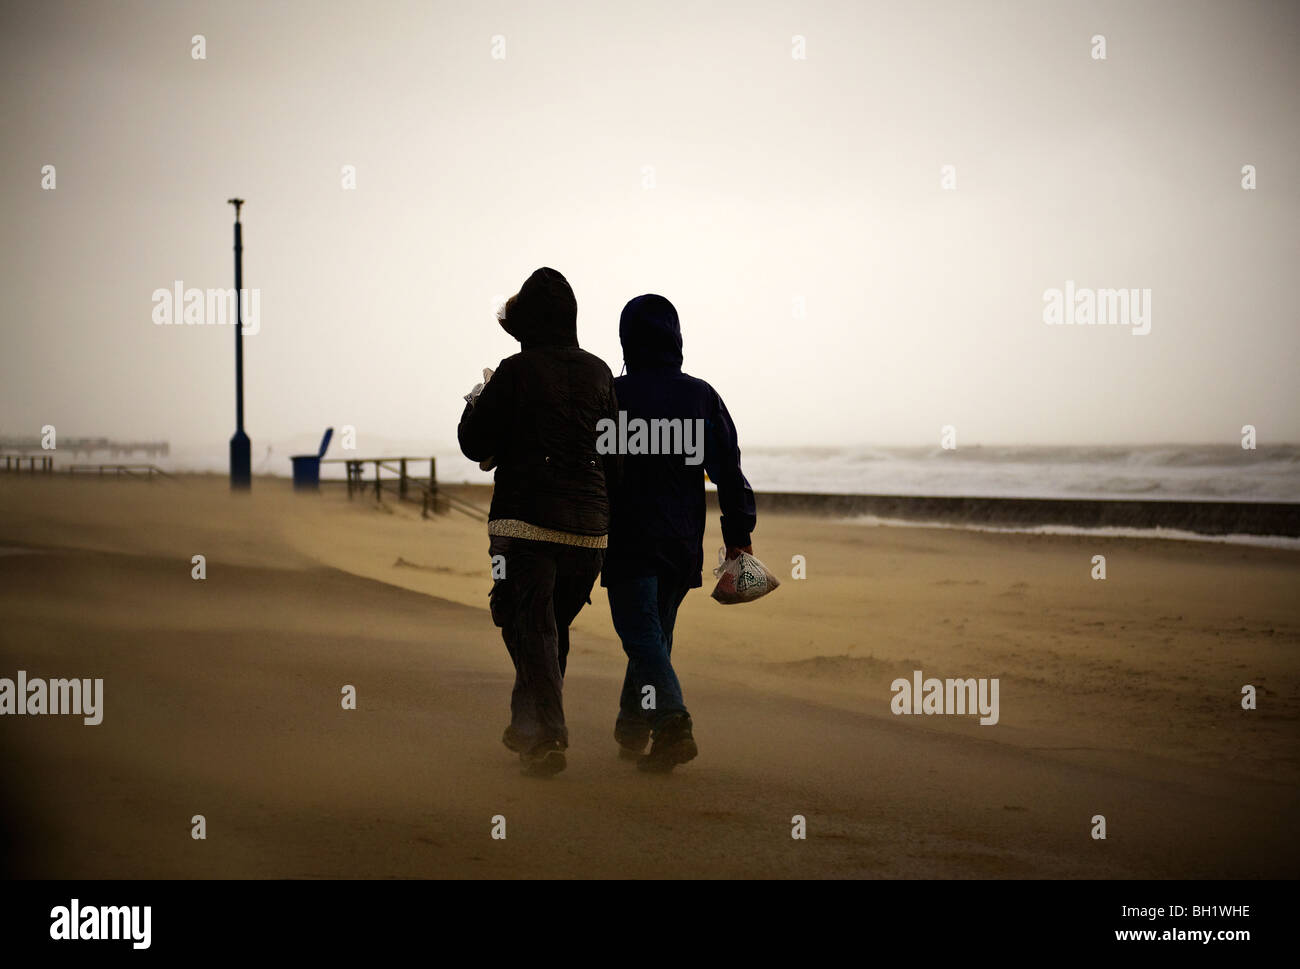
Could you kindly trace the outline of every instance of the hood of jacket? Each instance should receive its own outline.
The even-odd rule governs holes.
[[[629,374],[642,370],[669,368],[680,369],[683,361],[682,338],[678,314],[670,301],[660,295],[646,294],[633,299],[626,304],[620,317],[619,334],[626,366]]]
[[[564,276],[554,269],[543,267],[531,274],[515,296],[508,302],[504,317],[500,321],[501,326],[527,350],[544,347],[578,347],[576,328],[576,300],[572,290]]]

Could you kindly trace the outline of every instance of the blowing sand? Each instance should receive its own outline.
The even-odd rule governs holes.
[[[784,581],[778,592],[752,605],[721,607],[699,589],[682,606],[674,652],[702,755],[668,777],[645,776],[617,757],[611,733],[623,663],[601,588],[576,622],[565,697],[571,736],[568,771],[549,781],[525,777],[498,738],[508,719],[510,661],[486,611],[489,565],[484,524],[454,513],[422,522],[417,508],[348,500],[338,491],[300,498],[282,480],[257,480],[251,495],[231,495],[220,477],[154,483],[0,478],[0,677],[103,677],[103,724],[56,716],[0,717],[2,854],[12,874],[27,877],[1295,877],[1300,665],[1300,553],[1187,542],[870,527],[760,510],[754,550]],[[982,727],[975,716],[893,716],[889,683],[919,668],[928,677],[999,677],[1000,722]],[[1241,710],[1242,685],[1258,688],[1258,710]],[[358,710],[340,708],[343,685],[356,686]],[[806,557],[807,579],[789,578],[793,555]],[[1096,554],[1107,556],[1107,580],[1089,577]],[[191,579],[193,555],[206,556],[207,580]],[[206,818],[207,840],[191,839],[191,817]],[[807,840],[791,839],[792,816],[806,818]],[[715,516],[706,539],[706,561],[720,543]],[[1093,815],[1105,815],[1107,840],[1092,839]],[[506,818],[506,839],[490,837],[496,815]]]

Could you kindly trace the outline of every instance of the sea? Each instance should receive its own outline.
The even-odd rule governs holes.
[[[755,491],[819,495],[1066,499],[1125,501],[1300,503],[1300,445],[1278,444],[1245,449],[1236,444],[1155,444],[1100,446],[963,446],[958,448],[854,446],[833,447],[757,446],[743,447],[742,468]],[[420,459],[411,465],[411,474],[428,475],[427,458],[436,458],[438,480],[443,483],[490,483],[492,477],[449,445],[424,441],[371,438],[355,451],[345,451],[335,442],[326,458],[404,456]],[[1106,529],[1077,528],[1071,521],[1006,528],[978,520],[931,522],[913,515],[894,517],[866,514],[849,517],[856,525],[931,525],[1012,531],[1105,533]],[[290,476],[289,455],[313,452],[318,441],[305,439],[253,443],[254,474]],[[151,459],[165,471],[223,473],[226,469],[225,449],[172,448],[168,456]],[[1170,528],[1111,529],[1112,533],[1207,540],[1205,536]],[[1296,538],[1220,535],[1211,540],[1300,547]],[[322,479],[343,479],[342,464],[324,464]],[[79,461],[109,461],[108,455],[81,455]],[[112,461],[144,460],[121,455]]]

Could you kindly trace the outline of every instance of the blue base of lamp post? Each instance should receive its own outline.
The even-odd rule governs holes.
[[[232,490],[247,490],[251,488],[251,442],[246,433],[238,430],[230,440],[230,481]]]

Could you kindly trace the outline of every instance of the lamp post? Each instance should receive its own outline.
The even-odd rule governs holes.
[[[242,244],[241,225],[239,219],[240,209],[245,200],[235,198],[227,201],[235,207],[234,242],[235,288],[236,294],[235,359],[236,387],[236,409],[237,425],[235,433],[230,440],[230,481],[232,490],[247,490],[251,488],[251,442],[244,429],[242,335]]]

